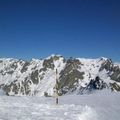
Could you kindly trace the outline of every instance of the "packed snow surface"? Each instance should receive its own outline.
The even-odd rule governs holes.
[[[0,120],[119,120],[120,118],[120,94],[118,93],[111,93],[108,91],[99,91],[101,92],[96,92],[92,94],[86,95],[68,95],[60,97],[59,98],[59,103],[57,106],[55,103],[55,98],[49,97],[21,97],[5,96],[1,94],[0,99]]]

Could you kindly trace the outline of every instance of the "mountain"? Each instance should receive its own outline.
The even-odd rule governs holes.
[[[59,55],[51,55],[50,57],[43,59],[32,59],[31,61],[27,61],[10,58],[1,58],[0,61],[0,89],[3,90],[6,95],[20,95],[18,96],[27,95],[31,96],[33,95],[42,96],[47,95],[45,96],[50,96],[54,94],[55,83],[56,75],[55,73],[57,68],[58,72],[59,81],[58,83],[59,95],[70,94],[81,94],[93,92],[95,90],[109,89],[113,91],[120,91],[120,64],[116,63],[113,63],[111,59],[106,58],[102,57],[97,59],[73,58],[65,59],[63,56]]]

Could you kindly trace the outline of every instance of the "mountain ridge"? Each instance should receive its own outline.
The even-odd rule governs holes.
[[[6,95],[21,95],[19,96],[26,95],[33,95],[44,96],[44,92],[45,93],[50,96],[54,94],[55,80],[55,70],[58,69],[59,85],[59,95],[75,93],[76,94],[82,94],[87,92],[91,92],[93,90],[100,89],[109,89],[113,91],[120,91],[120,65],[115,63],[110,59],[103,57],[95,59],[77,58],[72,58],[72,57],[67,59],[60,55],[53,55],[55,54],[43,59],[38,59],[32,58],[31,61],[27,61],[19,59],[9,58],[0,58],[0,88],[4,91]]]

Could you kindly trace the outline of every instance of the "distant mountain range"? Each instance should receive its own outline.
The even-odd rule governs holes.
[[[113,63],[111,59],[106,58],[102,57],[97,59],[73,58],[66,59],[62,56],[58,55],[51,55],[50,57],[43,59],[33,59],[29,62],[27,61],[10,58],[0,58],[0,89],[3,90],[6,95],[16,95],[21,96],[26,95],[33,96],[31,95],[42,96],[50,96],[54,95],[55,82],[56,76],[55,71],[58,70],[58,75],[59,81],[58,83],[59,95],[70,94],[80,94],[89,93],[96,90],[109,89],[109,90],[119,92],[120,90],[120,64],[116,63]]]

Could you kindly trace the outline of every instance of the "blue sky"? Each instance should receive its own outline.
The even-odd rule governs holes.
[[[103,56],[111,58],[115,61],[120,61],[120,4],[119,0],[1,0],[0,3],[0,57],[9,57],[26,59],[47,57],[52,54],[60,54],[66,57],[71,57],[69,56],[78,57],[83,57],[94,58]]]

